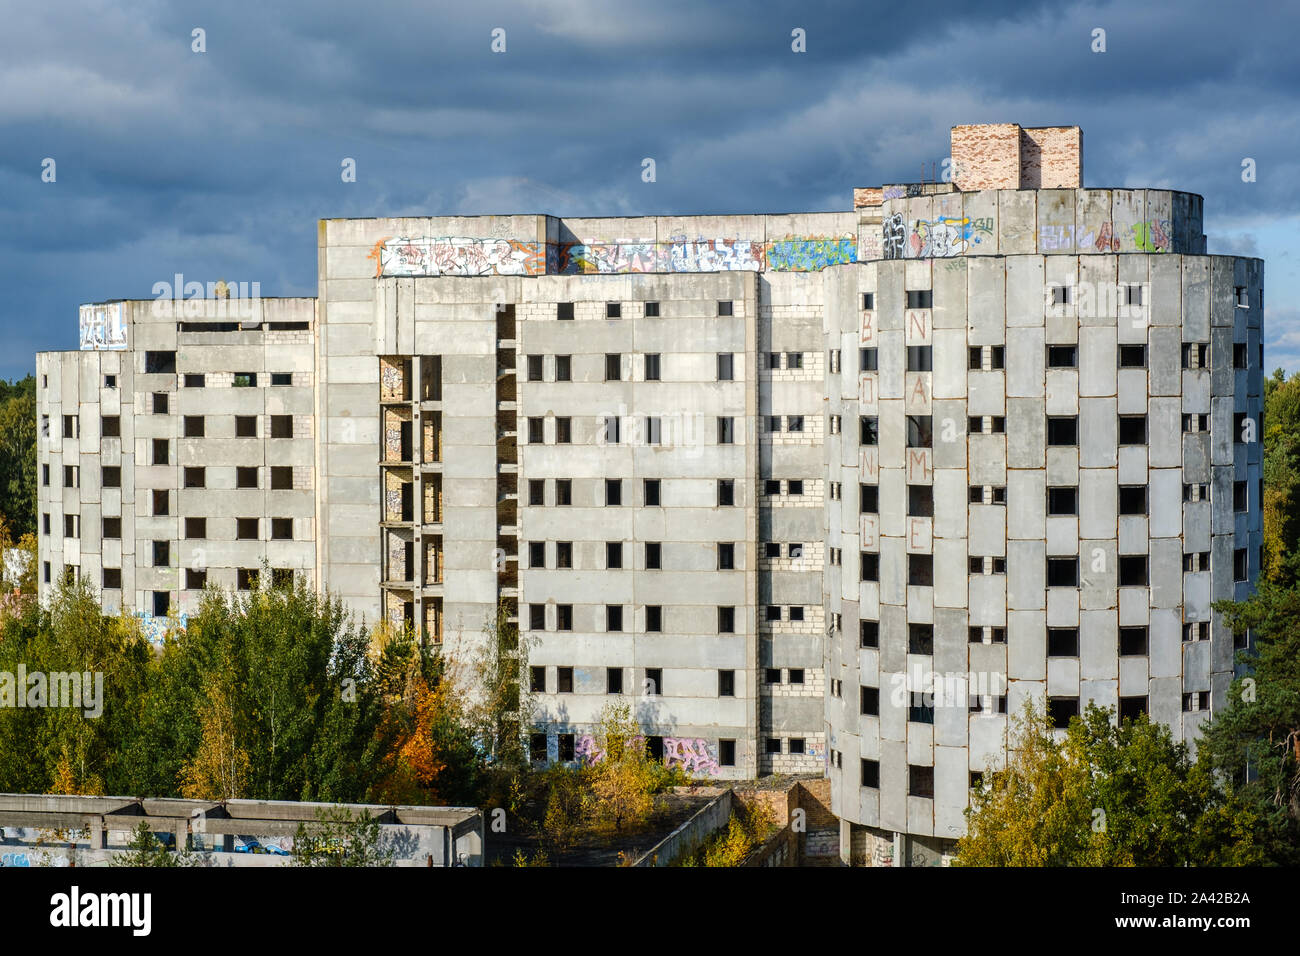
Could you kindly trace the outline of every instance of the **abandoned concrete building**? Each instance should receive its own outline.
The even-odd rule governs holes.
[[[130,609],[153,631],[182,623],[207,583],[240,590],[298,579],[339,595],[360,618],[408,624],[432,642],[477,641],[501,601],[533,640],[526,679],[539,708],[532,743],[536,760],[591,757],[593,721],[610,700],[631,701],[657,754],[694,774],[739,780],[773,772],[827,774],[846,862],[902,865],[941,862],[963,829],[970,788],[1004,763],[1009,718],[1033,697],[1062,724],[1090,701],[1156,717],[1188,741],[1226,695],[1237,645],[1210,602],[1249,594],[1261,548],[1262,260],[1206,254],[1201,196],[1164,189],[1084,189],[1079,128],[954,127],[947,181],[854,190],[851,211],[807,214],[568,219],[539,215],[320,221],[317,299],[186,298],[182,277],[159,299],[83,305],[81,350],[37,355],[41,587],[77,574],[101,588],[105,610]]]

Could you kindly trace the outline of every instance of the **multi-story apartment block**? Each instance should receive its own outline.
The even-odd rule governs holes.
[[[310,299],[162,300],[82,306],[81,327],[83,351],[38,353],[40,551],[39,579],[43,593],[54,580],[81,575],[101,589],[104,610],[133,609],[155,635],[170,611],[183,616],[194,609],[206,583],[244,591],[256,586],[264,565],[276,580],[297,574],[315,582],[314,399],[314,301]]]
[[[591,755],[593,722],[611,700],[631,702],[657,753],[697,774],[737,779],[779,771],[829,774],[846,859],[898,863],[940,860],[963,829],[970,785],[1004,763],[1009,716],[1032,697],[1062,722],[1090,701],[1153,714],[1189,741],[1226,692],[1235,644],[1210,602],[1248,593],[1259,558],[1262,262],[1205,254],[1200,196],[1162,190],[1082,189],[1079,129],[954,128],[949,181],[855,190],[852,212],[605,219],[516,216],[321,221],[318,299],[123,303],[83,306],[83,351],[38,355],[42,585],[77,572],[102,585],[106,609],[127,606],[151,621],[192,608],[204,583],[253,588],[262,565],[337,593],[365,621],[384,617],[440,643],[474,644],[502,601],[530,640],[527,686],[536,703],[534,758],[571,761]]]

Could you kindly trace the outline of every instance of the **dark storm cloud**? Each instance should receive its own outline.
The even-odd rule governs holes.
[[[1290,49],[1300,13],[1239,4],[1233,17],[1209,2],[1058,6],[1054,4],[906,5],[532,2],[518,3],[306,2],[190,6],[84,0],[55,8],[10,4],[0,39],[0,253],[6,294],[0,307],[0,376],[23,375],[37,349],[75,347],[77,303],[112,297],[149,297],[153,284],[174,275],[260,282],[264,295],[314,294],[316,217],[542,211],[565,215],[778,211],[849,208],[852,186],[917,179],[946,156],[948,126],[973,122],[1082,125],[1087,185],[1172,187],[1204,194],[1211,251],[1277,254],[1261,234],[1300,227],[1295,90],[1300,64]],[[1290,262],[1267,272],[1272,303],[1293,299],[1300,282]],[[1269,346],[1291,363],[1289,316],[1269,314]],[[344,156],[358,160],[358,183],[343,185],[338,174]],[[1240,163],[1248,155],[1258,163],[1258,182],[1242,183]],[[57,159],[58,183],[40,183],[40,162]],[[190,31],[207,30],[207,53],[190,52]],[[641,159],[656,159],[658,182],[640,181]],[[1106,29],[1107,53],[1091,53],[1091,30]],[[490,32],[506,29],[507,53],[490,52]],[[807,54],[791,53],[790,32],[807,31]]]

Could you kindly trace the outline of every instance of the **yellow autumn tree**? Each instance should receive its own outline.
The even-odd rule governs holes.
[[[182,767],[180,785],[182,796],[190,799],[217,800],[240,798],[245,795],[251,768],[248,755],[238,742],[234,690],[227,681],[219,680],[209,685],[209,690],[199,708],[201,739],[196,754]]]
[[[78,738],[75,745],[76,753],[72,752],[66,742],[55,765],[50,794],[61,794],[97,796],[104,795],[103,778],[89,770],[85,756],[85,750],[82,739]]]
[[[609,704],[601,711],[595,740],[604,757],[586,770],[590,779],[591,809],[594,816],[612,824],[617,832],[627,823],[638,824],[644,822],[653,810],[657,775],[644,740],[627,704]]]

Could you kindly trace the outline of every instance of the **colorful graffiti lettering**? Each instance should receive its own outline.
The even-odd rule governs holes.
[[[903,252],[906,239],[906,229],[902,215],[896,213],[884,218],[882,225],[882,244],[885,259],[896,259],[903,258]]]
[[[665,242],[643,239],[621,239],[610,242],[545,244],[499,239],[437,238],[379,240],[367,256],[376,261],[376,276],[466,276],[489,275],[684,273],[732,271],[817,271],[831,266],[859,261],[856,237],[791,236],[766,242],[733,238],[694,238],[676,236]]]
[[[1169,236],[1171,229],[1171,224],[1169,220],[1151,220],[1135,224],[1131,228],[1136,246],[1141,251],[1152,253],[1169,252],[1172,246]]]
[[[965,218],[942,217],[935,220],[914,220],[909,242],[912,257],[923,258],[944,258],[964,254],[971,244],[979,243],[981,239],[974,235],[971,219]]]
[[[689,739],[664,737],[664,763],[670,767],[680,765],[688,773],[710,775],[717,775],[719,768],[715,753],[706,740],[702,738]]]
[[[385,239],[376,244],[369,257],[377,260],[377,276],[394,276],[405,277],[428,276],[539,275],[545,273],[546,251],[538,242],[526,242],[510,239],[454,237],[430,237],[414,238],[401,237],[391,240]]]
[[[852,238],[789,237],[781,240],[769,241],[765,247],[765,256],[768,270],[776,271],[817,271],[831,266],[855,262],[857,257],[856,240]]]
[[[893,186],[885,186],[882,190],[882,196],[884,200],[896,199],[905,197],[905,190],[903,186],[895,185]]]
[[[31,863],[26,853],[6,853],[0,856],[0,867],[30,867]]]
[[[559,245],[557,270],[562,274],[609,274],[665,272],[668,259],[667,250],[652,240],[617,240],[610,243],[567,243]]]
[[[620,240],[609,243],[560,243],[557,255],[557,268],[560,274],[615,274],[661,272],[746,271],[818,271],[827,267],[856,261],[856,240],[852,237],[788,237],[763,243],[740,239],[694,239],[676,237],[671,242],[660,243],[648,240]]]
[[[672,237],[670,248],[671,272],[754,271],[762,271],[763,248],[760,242],[735,239],[689,240],[683,237]]]

